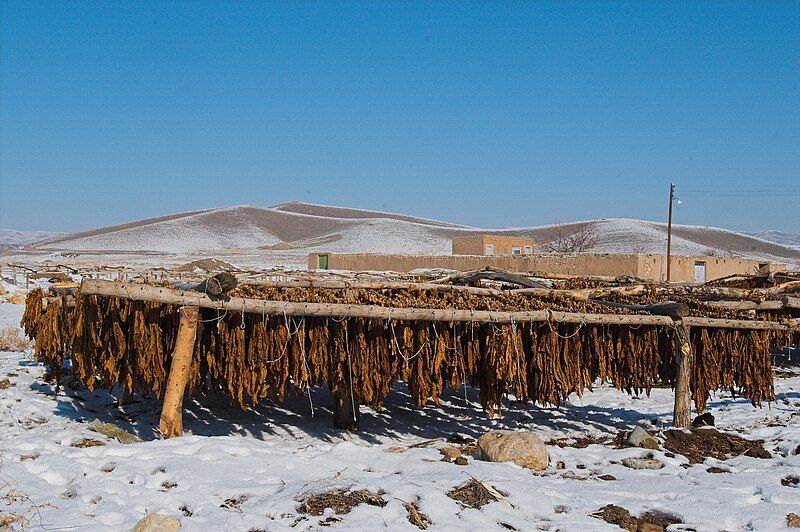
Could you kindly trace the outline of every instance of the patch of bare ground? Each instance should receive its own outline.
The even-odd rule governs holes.
[[[589,515],[611,524],[614,524],[630,532],[656,532],[665,530],[669,525],[682,523],[681,519],[665,513],[652,511],[646,512],[637,517],[632,516],[630,512],[624,508],[611,504],[609,504]]]
[[[582,437],[565,438],[553,439],[546,442],[546,445],[554,445],[562,448],[566,447],[577,448],[585,448],[593,444],[603,445],[611,440],[606,436],[591,437],[593,436],[580,436]]]
[[[105,445],[105,443],[99,440],[94,439],[90,438],[84,438],[77,442],[71,444],[71,447],[81,448],[85,448]]]
[[[301,501],[301,505],[297,508],[298,512],[318,516],[322,516],[326,508],[331,508],[337,514],[344,514],[349,513],[356,505],[365,504],[382,507],[387,504],[381,493],[374,493],[365,489],[352,491],[348,489],[337,489],[306,496]]]
[[[675,429],[668,430],[664,432],[665,437],[664,448],[675,453],[684,455],[692,463],[702,463],[708,456],[720,460],[725,460],[732,457],[741,456],[747,456],[767,459],[771,457],[770,453],[763,448],[763,440],[748,440],[739,436],[725,433],[709,428],[687,430]]]

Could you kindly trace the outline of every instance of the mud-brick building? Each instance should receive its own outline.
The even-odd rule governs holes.
[[[495,256],[516,255],[528,255],[533,254],[535,248],[535,244],[533,240],[525,237],[505,236],[486,234],[477,234],[479,235],[457,236],[452,238],[452,255],[461,255]]]
[[[464,271],[490,266],[516,272],[577,276],[629,276],[657,282],[666,280],[666,257],[662,254],[565,253],[533,253],[521,254],[488,255],[484,254],[419,255],[352,253],[310,253],[308,260],[308,269],[329,269],[359,271],[391,271],[406,272],[416,269],[444,269]],[[765,273],[785,270],[787,265],[741,258],[706,256],[684,256],[672,255],[671,260],[671,280],[677,282],[701,283],[730,275]]]

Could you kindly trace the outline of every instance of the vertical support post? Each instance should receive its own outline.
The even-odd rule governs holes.
[[[675,321],[676,333],[674,342],[675,348],[675,362],[676,366],[674,394],[673,426],[677,428],[690,428],[692,420],[691,415],[691,391],[690,387],[691,375],[694,359],[689,338],[689,327],[685,326],[681,320]]]
[[[358,404],[349,394],[349,392],[333,392],[333,399],[334,427],[354,432],[358,431],[360,414]]]
[[[169,438],[182,436],[182,408],[185,390],[189,377],[189,371],[194,347],[199,311],[198,307],[181,307],[178,333],[167,382],[162,408],[159,430],[164,437]]]
[[[674,183],[670,183],[669,194],[668,221],[667,236],[666,265],[666,282],[669,283],[671,279],[671,238],[672,218],[672,214],[674,198],[674,193],[675,187]]]

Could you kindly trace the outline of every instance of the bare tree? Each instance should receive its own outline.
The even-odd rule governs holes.
[[[567,253],[582,252],[588,251],[597,245],[597,240],[595,232],[591,225],[585,224],[575,229],[573,229],[568,226],[557,226],[552,229],[552,240],[543,246],[546,251],[553,252]]]

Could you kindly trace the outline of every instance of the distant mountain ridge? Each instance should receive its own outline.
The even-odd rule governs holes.
[[[10,229],[4,229],[0,228],[0,249],[8,250],[13,249],[18,249],[30,244],[64,234],[55,232],[41,231],[22,231]]]
[[[664,253],[667,227],[663,223],[621,218],[582,221],[544,226],[494,229],[472,227],[414,216],[293,201],[269,207],[243,205],[178,213],[65,235],[59,235],[32,243],[26,249],[39,252],[100,253],[108,254],[141,252],[176,255],[180,254],[245,253],[267,255],[280,252],[282,257],[290,256],[295,263],[302,264],[310,251],[349,252],[450,254],[452,236],[482,233],[526,236],[534,239],[540,246],[568,235],[583,231],[591,231],[593,244],[590,251],[628,253]],[[748,257],[800,265],[800,249],[772,240],[778,238],[794,243],[790,233],[773,232],[751,235],[718,228],[683,225],[673,225],[673,250],[674,254]]]
[[[792,233],[775,230],[769,230],[765,231],[748,234],[757,238],[795,248],[800,249],[800,233]]]

